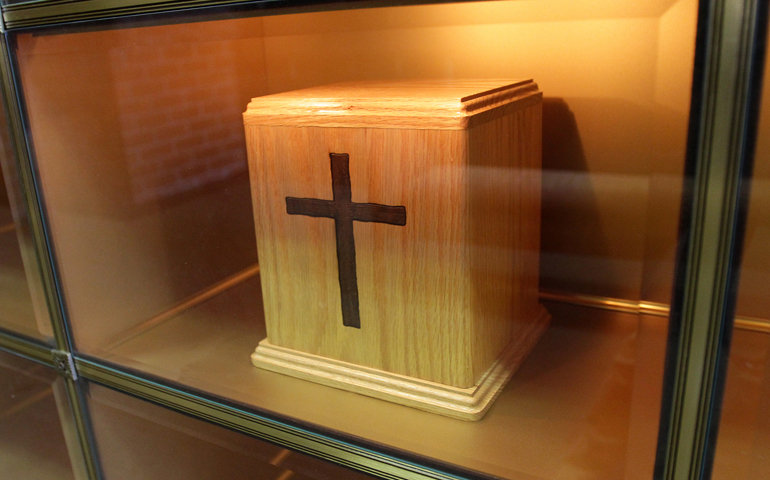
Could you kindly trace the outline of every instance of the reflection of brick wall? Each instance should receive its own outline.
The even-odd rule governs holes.
[[[247,170],[241,113],[245,107],[237,94],[236,54],[218,42],[201,42],[188,44],[161,44],[148,48],[121,48],[110,51],[121,131],[134,200],[144,202],[175,195]]]

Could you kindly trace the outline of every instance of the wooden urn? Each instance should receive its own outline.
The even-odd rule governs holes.
[[[469,421],[480,419],[549,323],[549,316],[538,300],[540,214],[542,94],[531,80],[467,80],[346,83],[253,98],[244,116],[267,335],[251,356],[257,367]]]

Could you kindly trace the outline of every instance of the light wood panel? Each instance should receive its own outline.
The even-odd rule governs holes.
[[[268,334],[253,357],[255,365],[379,396],[402,398],[434,410],[429,393],[414,401],[414,389],[425,393],[424,382],[474,391],[483,385],[482,378],[508,348],[521,357],[532,347],[531,331],[544,328],[548,317],[539,310],[537,291],[538,277],[541,95],[532,81],[384,82],[335,85],[254,99],[244,115]],[[333,199],[329,153],[345,153],[349,155],[352,202],[406,207],[406,225],[354,222],[361,328],[344,327],[334,219],[287,214],[286,197]],[[485,405],[461,406],[465,399],[454,405],[460,417],[472,419],[484,414]],[[395,395],[399,381],[382,386],[401,375],[416,383]],[[359,372],[375,380],[362,387]],[[472,393],[464,392],[471,403],[480,401]],[[505,366],[506,374],[495,377],[507,379],[513,366]]]
[[[469,132],[469,249],[471,272],[472,321],[471,326],[474,377],[479,379],[488,365],[492,364],[510,341],[528,330],[530,321],[539,317],[539,252],[540,246],[541,136],[542,112],[541,103],[520,109],[472,128]]]
[[[325,385],[343,389],[458,419],[476,421],[482,418],[548,326],[550,317],[544,307],[538,305],[537,316],[522,324],[514,337],[487,371],[483,372],[477,384],[467,388],[454,387],[320,357],[272,345],[267,339],[260,342],[259,347],[252,356],[253,364],[264,369],[301,378]]]
[[[249,154],[265,160],[252,162],[252,179],[259,258],[269,338],[273,344],[299,351],[436,382],[468,387],[475,383],[469,362],[469,270],[465,258],[466,201],[464,176],[465,136],[463,131],[442,131],[378,129],[327,129],[316,127],[247,127],[254,130],[248,136]],[[349,153],[353,201],[406,206],[407,222],[403,227],[373,223],[354,223],[361,322],[361,330],[343,327],[333,219],[286,215],[286,196],[332,199],[329,151]]]

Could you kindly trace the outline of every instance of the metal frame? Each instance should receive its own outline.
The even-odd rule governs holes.
[[[168,14],[205,13],[208,19],[242,15],[249,12],[261,15],[293,13],[313,11],[322,11],[389,6],[461,2],[466,0],[124,0],[32,0],[2,7],[2,21],[6,29],[20,29],[41,26],[60,25],[71,25],[88,22],[112,21],[127,17],[144,20],[150,17],[167,16]]]
[[[757,0],[703,2],[700,10],[688,147],[688,162],[683,195],[680,231],[680,241],[670,322],[655,479],[698,479],[710,476],[716,437],[710,438],[709,432],[718,420],[714,415],[722,394],[716,387],[725,378],[726,368],[720,369],[719,359],[725,348],[723,340],[732,330],[735,311],[737,252],[743,242],[743,227],[739,222],[747,205],[740,188],[744,172],[749,168],[753,152],[746,150],[746,140],[756,128],[756,117],[753,122],[747,112],[752,110],[751,86],[757,62],[757,44],[765,44],[756,35],[758,28],[767,20]]]
[[[16,333],[0,329],[0,350],[20,356],[32,361],[54,368],[54,364],[51,347],[33,339],[25,337]]]
[[[767,19],[767,0],[703,0],[700,7],[680,239],[665,372],[664,391],[655,474],[655,479],[706,479],[710,476],[733,313],[745,202],[744,182],[750,169],[756,118],[751,114],[758,101],[757,72],[764,58],[764,30]],[[0,85],[5,102],[21,181],[40,264],[46,299],[55,333],[56,349],[73,360],[75,368],[66,384],[89,478],[101,478],[85,400],[86,379],[208,421],[382,478],[447,479],[479,476],[476,472],[463,471],[357,440],[340,438],[285,419],[273,418],[246,406],[234,404],[159,379],[74,352],[65,317],[64,301],[57,287],[55,265],[47,236],[43,205],[37,189],[30,142],[25,138],[24,108],[12,55],[13,32],[40,26],[81,27],[132,16],[138,21],[153,21],[171,14],[196,10],[218,17],[249,12],[260,14],[404,4],[441,3],[432,1],[348,2],[269,0],[254,1],[232,0],[36,0],[3,7],[0,25],[5,34],[0,39]],[[53,367],[55,357],[50,347],[10,332],[0,331],[0,348]]]
[[[362,440],[337,438],[312,430],[312,426],[300,424],[289,419],[272,418],[247,406],[214,398],[210,395],[164,379],[108,363],[92,357],[78,356],[75,360],[78,373],[83,377],[100,384],[172,409],[191,416],[297,451],[385,479],[453,480],[463,478],[492,478],[475,472],[459,469],[443,469],[428,459],[414,457],[405,452],[384,452],[382,447],[364,445]]]
[[[34,173],[30,159],[30,152],[25,138],[18,93],[15,87],[12,66],[12,60],[6,34],[0,35],[0,85],[11,135],[18,173],[21,183],[21,192],[25,201],[42,280],[44,292],[53,329],[56,348],[50,351],[50,365],[56,369],[56,351],[69,355],[72,350],[63,316],[63,311],[59,293],[56,287],[42,214],[42,210],[35,185]],[[75,381],[76,375],[65,376],[66,389],[82,453],[83,465],[74,468],[86,471],[90,479],[96,480],[102,478],[95,456],[96,449],[93,443],[82,382]]]

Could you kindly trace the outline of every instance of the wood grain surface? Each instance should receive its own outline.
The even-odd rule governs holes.
[[[297,123],[291,124],[291,107],[283,112],[278,125],[268,125],[264,112],[276,108],[275,95],[254,99],[244,114],[265,311],[269,345],[458,388],[472,388],[518,334],[538,317],[537,282],[538,275],[541,94],[533,82],[467,82],[451,87],[423,82],[410,86],[338,86],[321,88],[317,98],[331,99],[330,91],[338,91],[341,98],[364,98],[371,87],[374,123],[365,123],[365,101],[350,122],[338,128],[340,115],[330,115],[331,125],[311,126],[301,107],[296,107]],[[287,215],[285,197],[333,199],[329,153],[348,153],[352,202],[404,206],[410,219],[404,226],[354,222],[361,329],[345,327],[342,323],[334,219]],[[397,117],[412,94],[414,98],[410,112],[421,111],[421,127],[404,128],[397,121],[388,128],[374,128],[382,122],[383,98],[393,98],[393,117],[414,120],[416,116]],[[428,104],[443,103],[456,105],[455,116],[464,120],[446,128],[444,117],[431,118]],[[305,90],[293,98],[314,99],[312,92]],[[462,102],[485,107],[464,108]],[[501,94],[518,91],[501,101]]]
[[[466,388],[454,387],[317,356],[272,345],[268,339],[262,340],[251,358],[254,365],[264,369],[412,407],[458,419],[476,421],[481,419],[546,329],[550,321],[550,316],[543,306],[538,306],[538,315],[522,326],[490,368],[485,371],[476,385]]]
[[[432,81],[370,82],[340,83],[254,98],[244,115],[245,125],[271,125],[342,127],[360,127],[434,129],[467,129],[471,119],[486,121],[490,116],[507,114],[507,109],[499,107],[512,106],[516,109],[541,100],[537,85],[531,80],[469,80],[461,81],[439,80]]]

